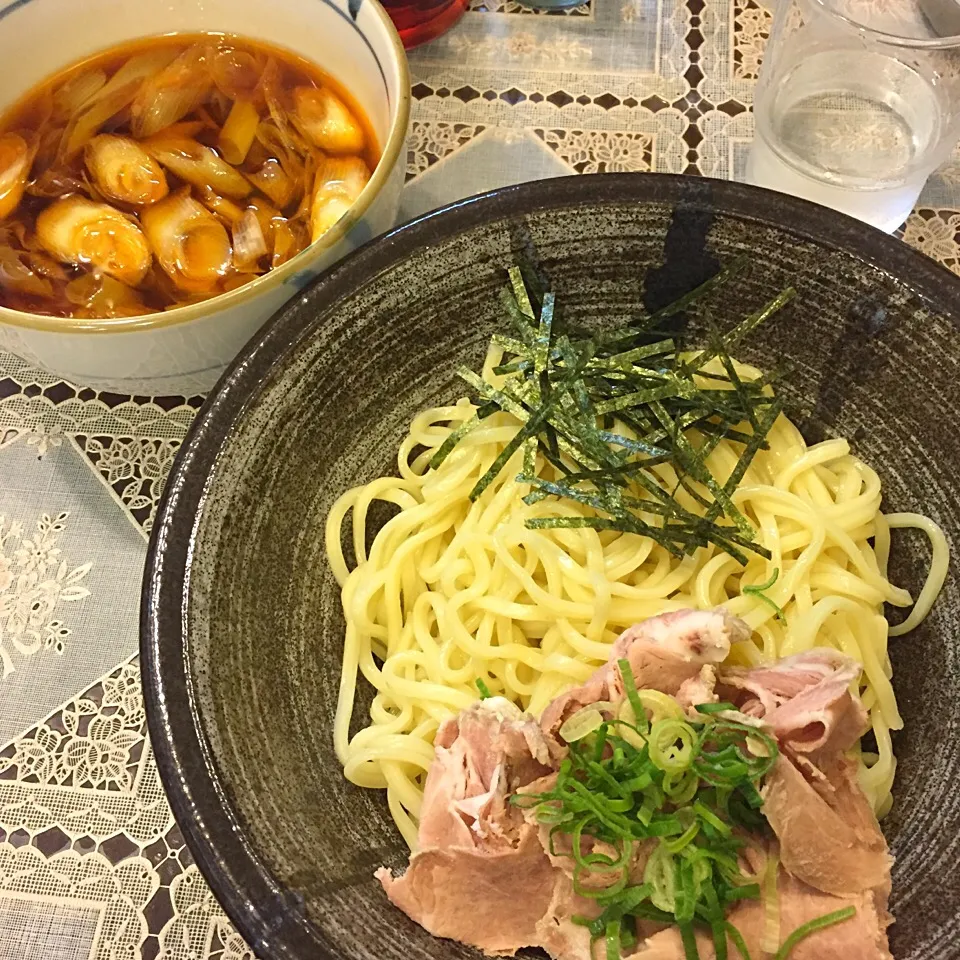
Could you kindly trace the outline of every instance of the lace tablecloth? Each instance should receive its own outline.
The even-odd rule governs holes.
[[[137,652],[138,591],[146,544],[167,471],[201,399],[123,397],[72,387],[0,353],[0,960],[207,960],[238,960],[253,957],[199,876],[166,803],[145,730]],[[510,0],[477,0],[454,31],[411,56],[415,102],[402,216],[406,219],[454,199],[508,183],[580,172],[663,171],[741,178],[752,133],[751,95],[771,15],[753,0],[590,0],[566,13],[536,14]],[[960,157],[932,178],[902,233],[905,240],[960,273]]]

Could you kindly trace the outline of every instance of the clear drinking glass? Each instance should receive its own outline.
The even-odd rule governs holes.
[[[754,106],[756,132],[749,159],[747,177],[753,183],[833,207],[889,232],[896,229],[910,213],[928,176],[949,157],[960,135],[960,35],[960,11],[958,0],[779,0],[759,79]]]

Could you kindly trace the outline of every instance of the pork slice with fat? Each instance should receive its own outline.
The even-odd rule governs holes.
[[[851,691],[851,685],[860,677],[861,665],[834,650],[823,648],[786,658],[769,667],[723,669],[720,673],[718,687],[721,697],[732,700],[744,714],[762,718],[784,747],[797,753],[813,754],[823,750],[845,750],[853,746],[869,727],[867,715],[858,696]]]
[[[624,696],[624,687],[617,660],[625,659],[629,662],[637,687],[657,690],[672,696],[677,694],[686,682],[699,680],[704,665],[718,665],[727,657],[732,643],[750,638],[750,630],[743,622],[722,608],[705,611],[686,609],[657,616],[630,627],[614,643],[609,660],[582,685],[556,698],[543,712],[541,725],[548,734],[555,736],[565,720],[583,706],[602,701],[618,701]]]
[[[855,762],[836,753],[820,767],[831,791],[818,790],[788,757],[781,754],[764,784],[762,810],[780,842],[782,864],[791,874],[817,890],[834,895],[852,895],[875,889],[885,898],[889,894],[892,859],[876,818],[856,779]]]
[[[891,960],[886,931],[890,921],[883,898],[874,891],[867,891],[855,896],[840,898],[813,889],[781,869],[778,876],[779,945],[794,931],[808,922],[851,906],[857,911],[852,918],[811,934],[796,945],[790,953],[790,960]],[[740,933],[752,957],[767,956],[762,947],[767,919],[763,904],[756,901],[743,901],[728,914],[727,919]],[[678,928],[674,927],[661,931],[641,944],[629,960],[683,960],[686,956]],[[700,960],[717,960],[712,937],[698,930],[697,941]],[[737,948],[728,937],[728,957],[740,957]]]
[[[442,725],[435,739],[435,759],[429,771],[424,796],[418,840],[421,849],[461,846],[467,848],[511,836],[523,821],[520,811],[505,804],[508,793],[550,772],[560,751],[557,744],[548,740],[535,721],[506,699],[497,697],[479,701]]]
[[[375,873],[392,903],[434,935],[459,940],[491,954],[513,955],[519,948],[538,944],[537,923],[545,916],[554,893],[555,871],[540,842],[537,827],[524,819],[523,811],[507,800],[519,788],[549,774],[560,751],[544,734],[537,723],[507,700],[492,698],[475,704],[442,726],[436,738],[436,757],[428,775],[421,815],[418,850],[412,854],[407,870],[398,878],[382,867]]]
[[[519,948],[539,945],[541,934],[537,925],[547,913],[554,895],[556,872],[551,866],[534,830],[527,829],[522,835],[516,847],[501,847],[493,851],[457,848],[421,850],[413,854],[407,872],[395,879],[386,868],[380,868],[376,874],[391,901],[430,933],[472,945],[490,955],[513,955]]]

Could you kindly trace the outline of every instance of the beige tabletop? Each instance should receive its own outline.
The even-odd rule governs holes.
[[[200,878],[166,803],[145,730],[137,652],[138,591],[146,544],[165,476],[201,398],[129,398],[67,385],[0,352],[0,960],[239,960],[253,956]],[[474,7],[449,34],[412,55],[414,109],[401,218],[407,219],[451,200],[509,183],[575,173],[665,171],[741,179],[753,130],[749,103],[771,16],[753,0],[590,0],[566,13],[536,14],[510,0],[474,0]],[[933,176],[901,234],[906,241],[960,273],[960,159]]]

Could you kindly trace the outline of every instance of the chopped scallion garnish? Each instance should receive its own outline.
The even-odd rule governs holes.
[[[645,711],[641,702],[637,688],[633,671],[627,659],[619,659],[618,666],[624,685],[626,696],[634,715],[636,727],[644,731],[649,727]]]
[[[774,568],[771,576],[766,583],[755,585],[747,585],[743,587],[742,592],[749,595],[755,596],[773,609],[778,617],[782,622],[786,623],[786,618],[782,609],[773,599],[768,596],[763,592],[774,586],[777,581],[780,572],[779,568]]]
[[[742,874],[739,863],[744,846],[743,831],[757,828],[754,805],[759,796],[758,785],[776,761],[778,750],[775,740],[754,727],[704,713],[701,720],[660,715],[651,725],[628,660],[617,661],[636,724],[614,716],[569,744],[569,754],[561,763],[553,789],[544,793],[515,795],[510,801],[522,807],[534,807],[538,821],[548,827],[550,855],[571,857],[575,893],[595,901],[602,910],[595,919],[577,918],[596,941],[604,940],[608,959],[617,960],[635,935],[636,919],[651,919],[679,925],[689,960],[696,960],[696,929],[713,934],[717,956],[726,955],[728,934],[738,951],[742,944],[726,924],[725,913],[742,899],[760,899],[760,887]],[[641,883],[631,878],[629,865],[638,844],[653,843]],[[610,854],[587,843],[588,838],[613,846]]]
[[[711,715],[728,711],[734,711],[738,708],[733,704],[728,702],[718,702],[716,703],[709,703],[699,704],[695,706],[695,710],[699,713],[706,715]]]
[[[809,921],[792,932],[786,939],[775,955],[774,960],[786,960],[790,953],[797,944],[812,934],[826,928],[853,918],[857,912],[855,907],[851,906]]]

